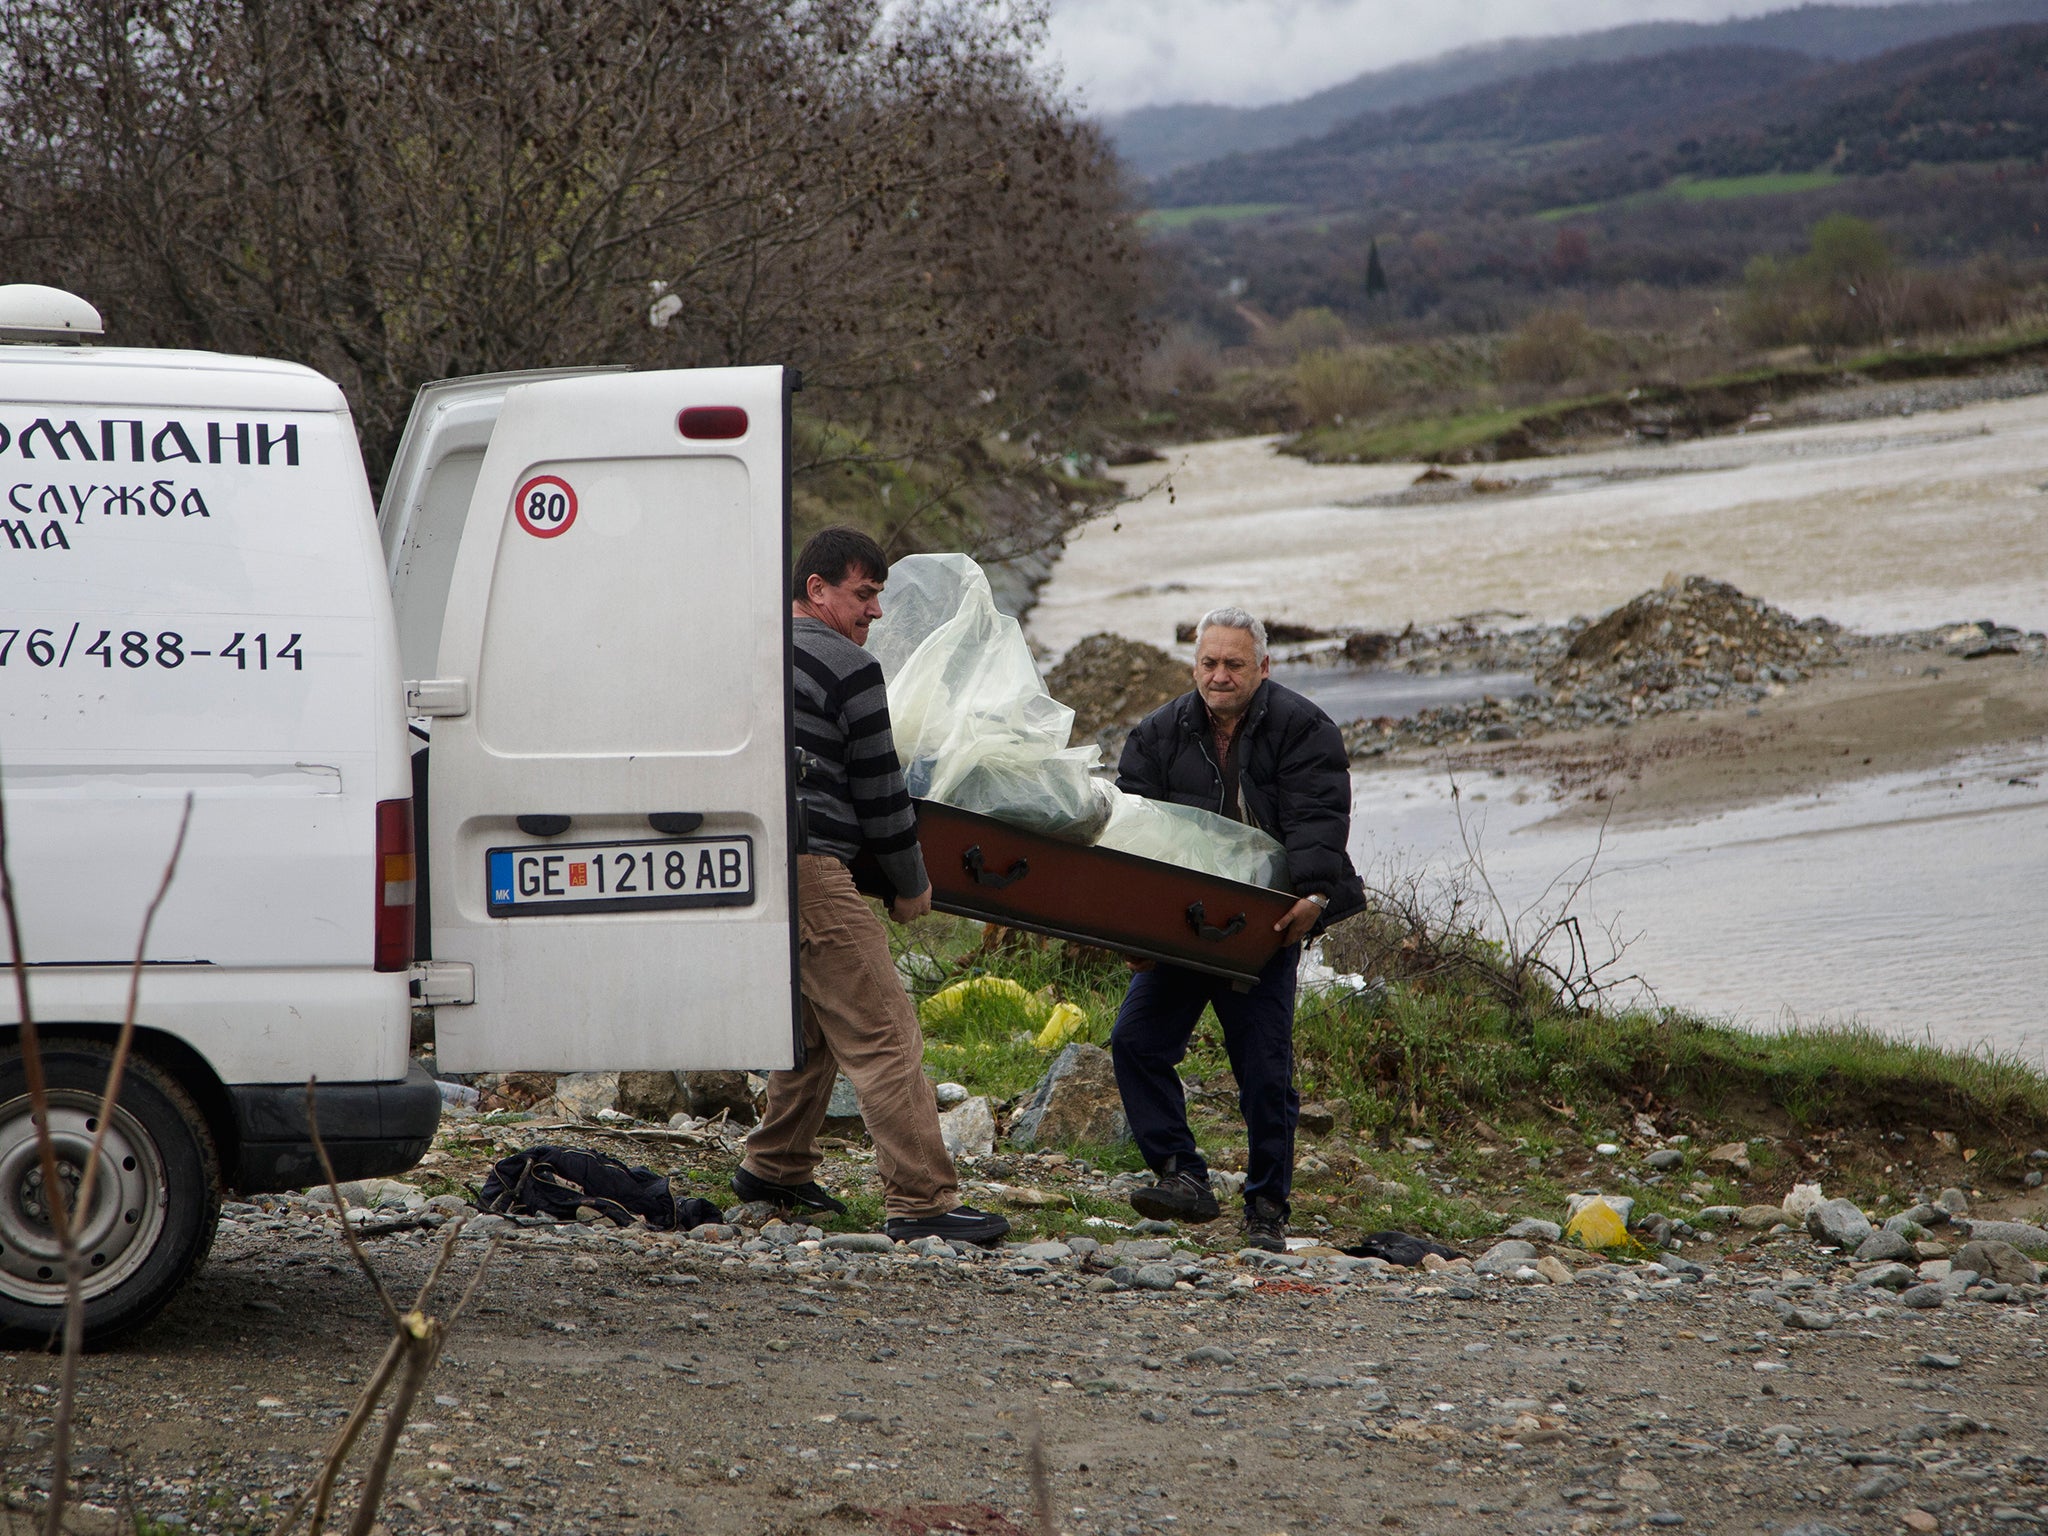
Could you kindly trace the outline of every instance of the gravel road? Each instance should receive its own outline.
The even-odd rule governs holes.
[[[1705,1532],[2029,1531],[2048,1524],[2048,1425],[2038,1287],[1920,1310],[1853,1278],[1868,1271],[1790,1231],[1687,1244],[1703,1275],[1552,1249],[1578,1272],[1570,1284],[1379,1268],[1329,1253],[1256,1260],[1169,1242],[1062,1257],[1050,1249],[967,1255],[840,1251],[791,1226],[717,1242],[604,1227],[513,1225],[487,1217],[460,1239],[454,1285],[498,1239],[486,1290],[449,1345],[400,1453],[381,1528],[391,1533],[1034,1531],[1028,1454],[1042,1432],[1058,1529],[1076,1533],[1359,1530],[1575,1532],[1653,1527]],[[382,1350],[377,1305],[320,1208],[296,1198],[232,1208],[203,1277],[138,1341],[83,1362],[84,1529],[270,1530]],[[4,1361],[14,1509],[46,1436],[54,1360],[21,1354]],[[402,1295],[422,1279],[438,1236],[423,1229],[370,1240],[385,1275]]]

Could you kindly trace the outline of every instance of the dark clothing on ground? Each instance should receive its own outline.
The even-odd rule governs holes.
[[[1288,1210],[1299,1099],[1293,1080],[1292,1031],[1300,945],[1288,945],[1272,957],[1249,992],[1236,992],[1226,979],[1163,963],[1133,976],[1110,1040],[1115,1074],[1132,1135],[1148,1165],[1156,1171],[1207,1171],[1187,1121],[1184,1096],[1177,1070],[1205,1005],[1214,1007],[1233,1072],[1249,1140],[1245,1198],[1263,1197]]]
[[[917,838],[915,817],[894,745],[882,668],[860,645],[816,619],[801,615],[793,618],[795,737],[802,765],[797,793],[804,810],[807,851],[849,863],[864,848],[873,854],[896,894],[914,898],[929,886]]]
[[[1285,847],[1291,885],[1296,895],[1323,894],[1330,902],[1316,932],[1362,908],[1363,889],[1347,850],[1351,799],[1349,761],[1339,729],[1317,705],[1268,678],[1257,690],[1233,741],[1241,819],[1267,832]],[[1234,808],[1222,764],[1216,760],[1211,717],[1198,692],[1191,691],[1148,715],[1128,737],[1119,762],[1118,785],[1125,792],[1231,815]]]

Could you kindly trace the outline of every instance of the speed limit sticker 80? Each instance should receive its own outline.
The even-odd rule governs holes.
[[[576,493],[566,481],[555,475],[536,475],[525,481],[515,494],[515,517],[525,531],[539,538],[554,538],[567,531],[575,520],[578,508]]]

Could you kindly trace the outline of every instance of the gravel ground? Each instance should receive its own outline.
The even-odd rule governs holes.
[[[1665,1527],[1704,1532],[2024,1531],[2048,1526],[2048,1411],[2039,1287],[1952,1292],[1927,1311],[1856,1278],[1873,1272],[1789,1229],[1703,1238],[1648,1263],[1601,1263],[1577,1249],[1534,1246],[1577,1272],[1571,1283],[1386,1269],[1324,1250],[1272,1261],[1174,1239],[1103,1232],[1137,1247],[930,1254],[787,1226],[710,1242],[666,1233],[479,1219],[460,1240],[453,1285],[499,1240],[486,1289],[451,1341],[399,1453],[381,1528],[389,1532],[1004,1532],[1035,1528],[1027,1457],[1042,1432],[1058,1529],[1069,1532],[1392,1530],[1576,1532]],[[376,1304],[320,1207],[296,1197],[230,1208],[206,1273],[142,1338],[84,1362],[81,1416],[88,1530],[265,1530],[305,1479],[383,1345]],[[39,1462],[56,1363],[25,1354],[4,1362],[14,1468]],[[394,1291],[418,1286],[439,1236],[426,1228],[369,1240]]]

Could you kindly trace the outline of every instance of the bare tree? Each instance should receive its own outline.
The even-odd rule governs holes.
[[[12,274],[84,288],[121,339],[296,357],[338,378],[356,410],[374,476],[388,463],[416,385],[434,377],[562,363],[692,366],[777,362],[804,368],[812,408],[850,430],[813,438],[816,466],[1013,429],[1075,406],[1122,376],[1137,328],[1138,240],[1112,158],[1032,62],[1043,18],[996,0],[358,0],[41,1],[0,9],[0,247]]]

